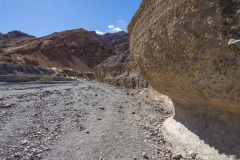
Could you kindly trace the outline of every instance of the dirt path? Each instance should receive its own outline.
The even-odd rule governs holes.
[[[117,159],[121,160],[142,159],[160,159],[170,151],[170,145],[164,141],[161,131],[159,129],[167,114],[159,105],[147,102],[142,98],[137,90],[130,91],[122,90],[92,81],[86,81],[82,82],[74,82],[51,84],[44,85],[36,83],[28,84],[24,83],[18,84],[0,84],[0,159],[36,159],[59,160],[113,160]]]

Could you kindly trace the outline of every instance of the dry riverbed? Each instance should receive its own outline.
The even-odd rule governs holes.
[[[38,159],[55,160],[113,160],[117,159],[122,160],[163,159],[168,159],[178,156],[174,153],[171,153],[171,145],[165,141],[160,129],[162,122],[173,113],[166,110],[162,102],[146,100],[147,96],[137,90],[123,90],[93,81],[81,81],[77,82],[60,82],[51,84],[29,83],[4,83],[0,84],[0,160]]]

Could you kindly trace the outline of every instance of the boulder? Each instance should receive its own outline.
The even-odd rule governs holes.
[[[150,84],[156,90],[171,97],[175,108],[175,114],[172,120],[168,120],[165,124],[164,128],[166,135],[173,143],[177,138],[183,145],[187,149],[192,148],[206,159],[226,159],[221,156],[225,155],[240,158],[240,89],[240,54],[239,45],[240,29],[239,25],[240,21],[240,4],[239,0],[190,1],[184,0],[180,1],[170,0],[143,0],[142,4],[130,23],[128,28],[130,33],[130,50],[137,62],[141,74]],[[190,133],[196,135],[187,137]],[[194,143],[194,140],[198,141],[203,143]],[[195,137],[191,141],[190,137]]]

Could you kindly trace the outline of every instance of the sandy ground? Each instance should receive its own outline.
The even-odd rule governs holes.
[[[52,84],[28,83],[0,83],[0,160],[15,159],[27,159],[66,160],[113,160],[117,159],[122,160],[162,159],[170,156],[173,157],[175,153],[171,153],[171,145],[165,141],[161,132],[160,127],[162,122],[172,114],[164,109],[164,105],[160,102],[146,101],[144,94],[137,90],[123,90],[93,81],[82,81],[78,82],[60,82]]]

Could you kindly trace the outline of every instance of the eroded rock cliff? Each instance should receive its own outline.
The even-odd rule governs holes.
[[[125,51],[127,52],[118,53],[120,54],[113,56],[110,57],[102,63],[95,68],[96,72],[95,74],[95,78],[101,82],[107,83],[111,85],[117,86],[134,89],[137,88],[144,88],[148,87],[148,85],[147,81],[143,80],[141,76],[137,67],[136,63],[133,58],[129,51]]]
[[[180,1],[170,0],[143,0],[142,4],[129,25],[130,39],[130,50],[136,60],[142,75],[156,90],[171,97],[175,107],[175,114],[172,120],[165,123],[166,136],[173,141],[186,142],[183,146],[187,149],[192,147],[197,152],[201,153],[201,156],[208,159],[228,158],[223,156],[225,154],[234,157],[240,158],[240,135],[240,81],[240,49],[239,45],[240,27],[240,0],[220,0],[202,1],[196,0],[190,1],[184,0]],[[191,143],[190,136],[187,138],[189,130],[196,135],[199,143]],[[186,129],[184,131],[172,123],[179,124],[183,124]],[[186,132],[186,136],[181,136]]]

